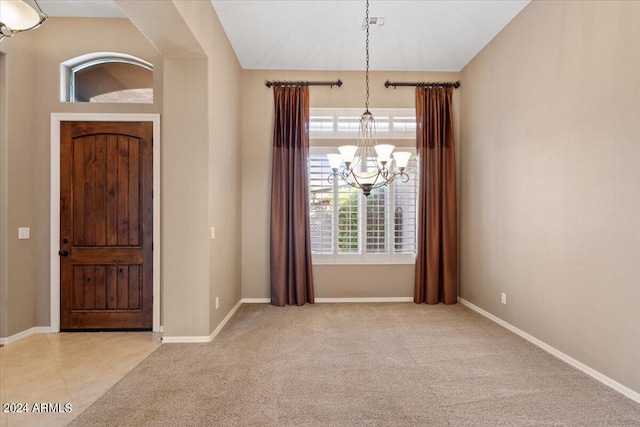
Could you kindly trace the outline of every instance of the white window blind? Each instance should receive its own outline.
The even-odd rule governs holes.
[[[341,179],[329,184],[327,178],[331,172],[326,155],[327,149],[311,147],[309,163],[311,242],[314,263],[394,263],[413,262],[415,257],[416,237],[417,159],[413,155],[406,170],[410,178],[405,184],[398,178],[390,185],[373,190],[369,197],[365,197],[360,189],[353,188]],[[376,160],[370,158],[371,165]]]
[[[310,133],[325,133],[334,131],[334,116],[326,116],[320,115],[318,116],[311,116],[310,119],[310,128],[309,126]]]
[[[409,117],[397,116],[393,118],[393,126],[394,130],[405,132],[416,132],[416,124],[415,117]]]
[[[357,139],[360,125],[360,120],[363,110],[356,108],[346,109],[312,108],[310,112],[310,138],[315,139]],[[374,109],[370,110],[375,118],[377,129],[377,138],[382,139],[415,139],[415,109]]]
[[[358,133],[360,128],[360,117],[356,116],[350,116],[352,117],[344,116],[339,116],[337,119],[337,132],[353,132]]]
[[[323,254],[329,254],[333,253],[333,225],[332,216],[334,193],[333,186],[327,182],[327,177],[331,172],[328,160],[326,156],[310,156],[309,163],[310,210],[310,231],[312,246],[312,253]]]
[[[363,196],[366,204],[366,219],[365,223],[366,241],[366,250],[367,254],[384,254],[388,253],[387,239],[388,207],[388,198],[389,188],[385,186],[375,190],[367,197]],[[371,169],[376,167],[375,159],[368,159],[368,165]]]

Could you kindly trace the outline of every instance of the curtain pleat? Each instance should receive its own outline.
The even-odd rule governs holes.
[[[452,112],[452,87],[416,87],[417,150],[419,159],[418,233],[415,278],[414,302],[418,303],[437,304],[441,302],[448,304],[456,303],[458,294],[457,241],[456,177],[455,164],[455,147]]]
[[[270,251],[270,274],[271,304],[278,306],[293,305],[303,305],[307,302],[313,303],[314,299],[309,222],[307,161],[309,150],[309,92],[308,87],[296,87],[274,86],[275,111],[272,170],[271,200]]]

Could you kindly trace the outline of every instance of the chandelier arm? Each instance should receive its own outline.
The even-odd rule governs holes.
[[[374,188],[375,180],[373,184],[370,184],[362,183],[357,179],[363,179],[363,177],[359,176],[352,172],[352,174],[354,178],[354,184],[350,183],[353,187],[364,190],[367,185],[370,189]],[[377,176],[376,179],[377,181]]]
[[[382,173],[378,173],[373,183],[369,184],[364,184],[359,181],[365,177],[358,175],[352,170],[346,168],[341,172],[335,172],[329,175],[328,180],[332,184],[336,177],[341,179],[351,187],[363,190],[366,195],[370,194],[371,190],[383,187],[384,186],[389,186],[399,176],[400,180],[405,183],[409,181],[409,175],[404,172],[393,172],[385,177]],[[352,181],[348,178],[352,176]]]
[[[372,187],[371,189],[377,189],[387,185],[385,182],[382,182]]]
[[[358,179],[363,179],[367,177],[360,175],[357,174],[353,171],[351,171],[351,174],[355,177],[360,178]]]
[[[378,188],[383,186],[387,186],[389,185],[393,182],[395,178],[395,174],[392,175],[386,179],[382,183],[379,187],[375,187]]]
[[[391,180],[383,180],[372,186],[372,189],[375,189],[387,186],[393,181],[393,177]]]
[[[387,186],[393,182],[396,176],[396,174],[392,174],[385,182],[385,186],[386,184]]]
[[[330,174],[327,178],[328,182],[331,184],[333,184],[336,178],[342,179],[345,182],[352,187],[360,189],[361,188],[359,184],[355,184],[349,181],[348,178],[350,174],[348,169],[344,168],[346,169],[341,172],[335,172]]]
[[[362,189],[362,187],[358,180],[356,175],[352,173],[350,174],[353,175],[353,183],[351,180],[347,179],[348,177],[350,175],[347,175],[347,178],[344,179],[347,184],[354,188],[361,189]]]

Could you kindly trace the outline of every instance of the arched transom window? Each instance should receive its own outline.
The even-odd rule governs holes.
[[[153,103],[153,65],[139,58],[125,54],[109,52],[98,52],[76,57],[61,64],[61,100],[68,102],[123,103]]]

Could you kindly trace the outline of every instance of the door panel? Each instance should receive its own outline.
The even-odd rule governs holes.
[[[148,122],[61,122],[61,274],[61,329],[70,330],[95,329],[150,329],[152,325],[152,211],[152,124]]]

